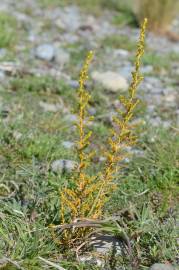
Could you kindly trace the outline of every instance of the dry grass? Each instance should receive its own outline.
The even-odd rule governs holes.
[[[149,29],[157,33],[164,33],[169,30],[170,25],[176,14],[177,10],[179,10],[179,5],[178,0],[136,0],[135,7],[135,11],[139,21],[140,23],[145,17],[148,18],[149,24]]]

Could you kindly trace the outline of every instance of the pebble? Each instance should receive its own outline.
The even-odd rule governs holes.
[[[95,258],[94,256],[90,255],[81,255],[83,256],[79,256],[79,261],[82,263],[93,265],[97,266],[98,267],[103,267],[105,263],[102,259]]]
[[[3,48],[0,48],[0,58],[6,57],[5,56],[7,53],[7,49]]]
[[[79,82],[76,80],[70,80],[68,83],[70,87],[72,87],[74,89],[78,89],[79,85]]]
[[[160,95],[163,91],[163,87],[161,82],[160,79],[159,79],[156,77],[149,76],[144,78],[144,83],[142,84],[146,86],[144,87],[153,94],[159,93]]]
[[[171,126],[171,122],[168,120],[164,120],[166,121],[162,120],[158,115],[157,117],[153,118],[146,117],[148,118],[148,122],[154,127],[158,127],[163,126],[165,128],[169,128]]]
[[[35,56],[39,59],[47,61],[51,61],[55,59],[55,49],[53,45],[51,44],[42,44],[35,48]]]
[[[73,32],[77,31],[80,26],[81,22],[81,18],[80,16],[79,9],[74,5],[70,5],[72,6],[67,6],[62,10],[59,12],[59,16],[56,20],[55,23],[58,28],[59,26],[59,28],[69,32]]]
[[[0,63],[0,71],[7,75],[13,75],[13,76],[17,74],[20,68],[20,67],[19,63],[17,63],[10,61],[6,61],[8,62],[4,62]]]
[[[92,116],[94,116],[96,113],[96,109],[93,107],[89,107],[88,109],[88,113]]]
[[[21,139],[23,135],[21,132],[15,131],[13,132],[13,136],[17,141]]]
[[[125,58],[129,56],[129,51],[122,49],[116,49],[116,51],[115,49],[113,53],[115,57],[116,57],[120,56]]]
[[[5,78],[5,73],[4,72],[0,70],[0,79],[2,82]]]
[[[68,63],[70,59],[70,54],[68,52],[61,48],[59,48],[56,53],[56,61],[62,66]]]
[[[73,114],[68,114],[65,116],[65,120],[69,122],[76,122],[78,119],[77,115]]]
[[[156,263],[152,265],[149,269],[150,270],[175,270],[173,266],[170,264],[166,264]]]
[[[73,171],[77,165],[78,164],[74,161],[65,159],[58,159],[60,160],[56,160],[52,162],[51,167],[52,171],[56,173],[62,173],[67,172],[69,173]]]
[[[115,93],[116,92],[119,90],[126,90],[128,89],[128,85],[127,81],[124,77],[119,74],[115,72],[109,71],[103,72],[93,71],[91,75],[92,79],[96,82],[102,85],[105,89],[110,90],[110,91]]]
[[[63,147],[67,149],[71,149],[74,145],[74,143],[69,141],[63,141],[62,144]]]
[[[142,67],[141,70],[142,75],[143,74],[152,73],[153,71],[153,66],[149,65]]]
[[[63,109],[61,104],[57,103],[58,104],[52,104],[41,101],[40,100],[39,104],[42,109],[46,112],[56,112],[62,109]]]
[[[174,96],[176,95],[171,94],[167,94],[169,95],[166,95],[164,99],[165,99],[166,102],[170,103],[175,104],[176,97]]]
[[[126,80],[130,80],[131,78],[131,73],[133,70],[133,69],[132,65],[128,62],[127,61],[123,67],[120,67],[119,71],[122,77],[123,76]]]

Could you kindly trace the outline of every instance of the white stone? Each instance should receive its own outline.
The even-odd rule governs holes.
[[[173,266],[169,264],[166,264],[156,263],[152,265],[149,269],[150,270],[174,270]]]
[[[103,72],[93,71],[95,72],[92,72],[91,76],[94,81],[102,85],[104,88],[109,90],[113,92],[117,92],[119,90],[127,90],[129,85],[128,85],[127,81],[124,77],[117,73],[111,71]]]
[[[62,109],[63,109],[62,105],[58,103],[56,104],[52,104],[41,101],[40,100],[39,104],[42,109],[46,112],[56,112]]]
[[[73,170],[74,170],[77,165],[77,163],[75,161],[63,159],[59,159],[61,160],[56,160],[52,162],[51,167],[52,171],[57,173],[70,172]]]
[[[74,143],[69,141],[63,141],[62,144],[63,147],[67,149],[71,149],[74,145]]]
[[[65,49],[59,48],[58,49],[56,52],[56,59],[59,64],[63,66],[65,64],[69,62],[70,58],[70,57],[69,53],[64,50]]]
[[[17,131],[14,131],[13,134],[13,136],[17,141],[20,140],[23,134]]]
[[[51,61],[55,58],[55,49],[53,45],[49,44],[41,44],[43,45],[39,45],[35,50],[35,56],[40,59],[42,60]]]

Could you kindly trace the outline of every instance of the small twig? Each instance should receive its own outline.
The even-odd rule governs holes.
[[[80,245],[77,247],[75,251],[77,260],[79,261],[79,255],[78,257],[79,250],[89,242],[87,239],[86,241],[85,241]]]
[[[172,126],[170,127],[177,132],[179,132],[179,128]]]
[[[137,197],[141,196],[145,194],[150,190],[148,189],[146,189],[146,190],[140,193],[133,195],[136,197]]]
[[[123,195],[128,196],[132,196],[137,197],[141,196],[145,194],[150,190],[148,189],[146,189],[146,190],[140,193],[136,194],[129,194],[121,190],[120,191]]]
[[[101,227],[101,222],[97,222],[97,221],[95,222],[74,222],[69,224],[59,225],[55,225],[49,226],[49,228],[56,229],[60,229],[60,231],[62,231],[66,229],[76,228],[91,227]]]

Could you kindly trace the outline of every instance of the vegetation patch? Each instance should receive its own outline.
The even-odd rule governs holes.
[[[17,41],[17,32],[16,34],[17,26],[17,22],[15,18],[9,14],[1,11],[0,14],[0,48],[12,48]]]

